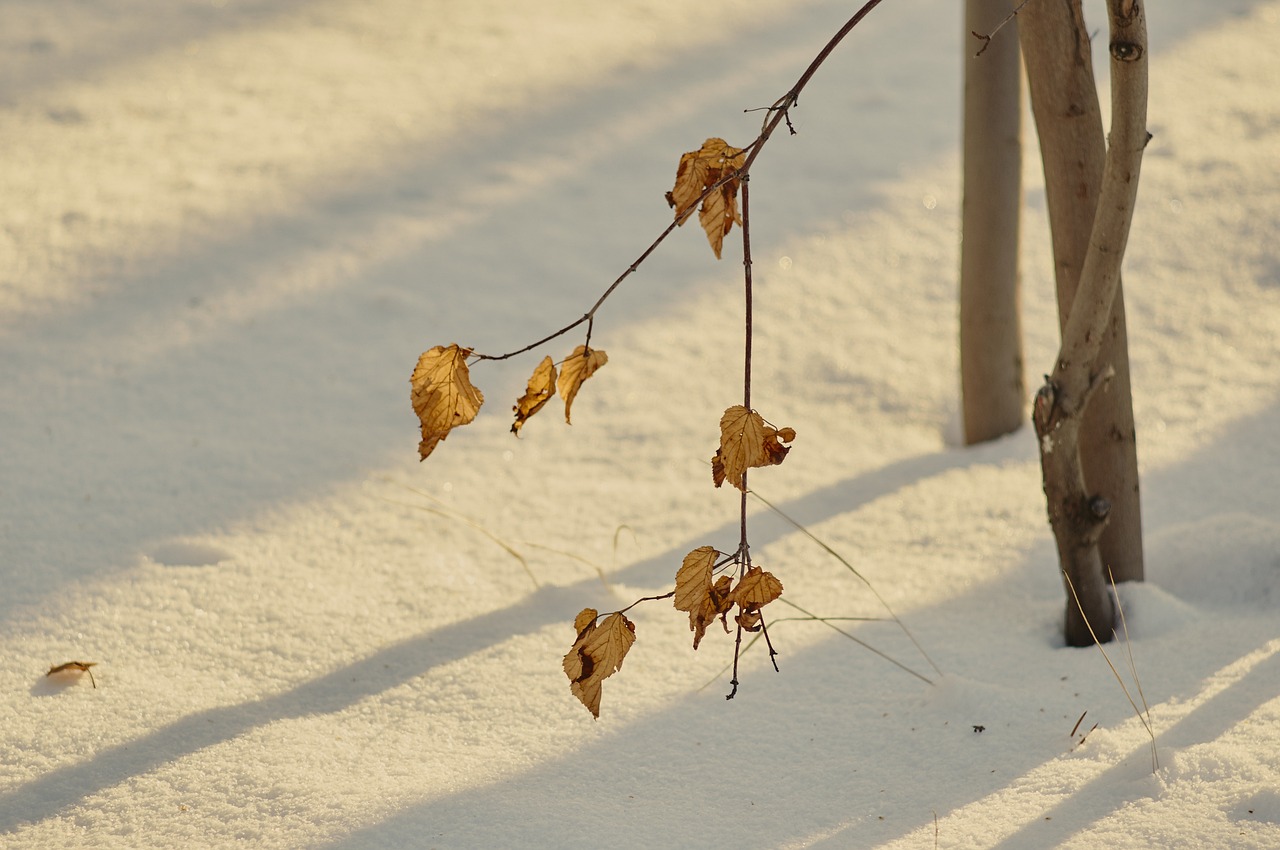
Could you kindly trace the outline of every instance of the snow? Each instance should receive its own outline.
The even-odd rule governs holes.
[[[712,629],[695,655],[683,614],[655,602],[631,610],[639,638],[620,672],[605,682],[600,721],[574,701],[560,667],[581,607],[613,610],[666,590],[689,549],[737,545],[737,498],[708,484],[720,411],[741,399],[741,294],[736,244],[717,265],[698,231],[678,231],[600,310],[593,339],[611,358],[580,392],[569,427],[549,408],[511,438],[508,411],[537,357],[474,367],[488,406],[419,465],[407,379],[419,351],[455,341],[492,353],[520,346],[578,317],[669,221],[663,198],[679,155],[713,134],[743,144],[773,102],[850,12],[845,4],[641,0],[580,4],[102,0],[16,0],[0,37],[0,423],[0,844],[7,848],[259,847],[1264,848],[1280,846],[1280,380],[1280,263],[1272,246],[1280,220],[1280,1],[1172,2],[1152,10],[1152,133],[1125,275],[1143,486],[1148,582],[1118,589],[1131,641],[1098,649],[1065,649],[1059,634],[1063,603],[1030,428],[984,447],[957,447],[958,8],[911,0],[878,8],[819,72],[794,115],[798,135],[775,137],[752,172],[756,315],[753,406],[799,435],[784,466],[751,474],[753,487],[844,557],[896,611],[942,674],[888,621],[838,624],[933,681],[930,686],[822,625],[775,612],[776,674],[758,645],[745,654],[738,697],[726,703],[732,640]],[[754,558],[782,578],[786,599],[825,617],[884,617],[866,585],[794,527],[756,503],[750,520]],[[1029,387],[1053,360],[1056,336],[1042,181],[1029,161],[1023,277]],[[1127,694],[1149,706],[1159,765]],[[89,677],[43,672],[71,660],[97,663]],[[562,358],[579,340],[571,336],[541,351]]]

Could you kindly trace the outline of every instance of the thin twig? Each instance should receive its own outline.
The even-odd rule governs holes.
[[[1024,0],[989,33],[985,35],[979,33],[975,31],[971,31],[972,35],[982,41],[983,45],[974,56],[979,57],[986,51],[995,35],[1015,18],[1031,0]]]
[[[762,613],[758,612],[760,615],[760,628],[769,650],[770,660],[773,665],[775,672],[780,672],[776,659],[778,653],[774,647],[769,636],[766,622]]]
[[[779,124],[785,120],[794,135],[794,128],[790,125],[789,111],[798,101],[799,95],[818,69],[850,31],[883,0],[868,0],[827,43],[802,74],[794,86],[770,108],[772,117],[764,123],[760,135],[742,150],[748,153],[743,166],[735,171],[730,171],[714,184],[708,187],[689,207],[689,212],[695,208],[713,192],[733,180],[742,180],[744,184],[751,167],[765,144]],[[537,341],[502,355],[472,354],[473,362],[488,360],[496,361],[505,360],[527,352],[564,335],[583,324],[592,322],[597,311],[626,278],[637,271],[639,267],[682,221],[683,217],[670,223],[648,247],[614,281],[583,316]],[[590,325],[586,341],[589,347]]]
[[[742,227],[744,286],[744,373],[743,405],[746,410],[751,411],[751,382],[753,321],[752,263],[750,237],[749,175],[744,175],[741,186],[742,190]],[[750,559],[747,529],[747,470],[742,472],[742,491],[740,501],[740,550],[743,562],[743,572],[750,567]]]
[[[639,604],[646,601],[657,601],[672,598],[675,594],[675,589],[665,594],[655,596],[645,597],[639,599],[622,609],[614,613],[622,614]]]
[[[730,693],[726,695],[725,700],[732,700],[735,696],[739,686],[738,671],[739,662],[741,651],[742,628],[741,623],[737,623],[733,661],[733,675],[731,681],[731,689]]]

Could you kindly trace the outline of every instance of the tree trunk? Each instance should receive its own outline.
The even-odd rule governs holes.
[[[971,33],[988,34],[1010,13],[1010,0],[966,0],[964,30],[963,200],[960,293],[960,358],[964,437],[966,444],[983,442],[1017,430],[1024,422],[1026,394],[1023,367],[1018,260],[1021,202],[1021,77],[1018,39],[1009,28],[987,43],[980,56]]]
[[[1048,507],[1068,592],[1066,638],[1072,646],[1110,639],[1113,611],[1106,584],[1108,566],[1118,581],[1142,579],[1142,551],[1137,472],[1120,272],[1136,195],[1142,152],[1146,142],[1146,25],[1138,0],[1109,0],[1112,109],[1110,147],[1105,149],[1089,52],[1089,42],[1078,0],[1039,0],[1026,6],[1020,18],[1022,42],[1044,163],[1057,276],[1062,346],[1052,375],[1037,395],[1032,418],[1038,431]]]

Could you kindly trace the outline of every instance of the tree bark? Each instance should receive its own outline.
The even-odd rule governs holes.
[[[1090,42],[1079,0],[1038,0],[1025,6],[1018,19],[1032,102],[1045,170],[1046,191],[1052,235],[1061,331],[1065,331],[1089,245],[1102,178],[1106,147],[1090,52]],[[1090,406],[1079,432],[1085,479],[1094,491],[1104,494],[1113,507],[1099,541],[1101,557],[1118,582],[1144,579],[1141,511],[1123,289],[1118,281],[1098,360],[1115,368],[1115,376]]]
[[[1053,372],[1036,397],[1033,413],[1040,449],[1048,509],[1068,593],[1065,639],[1073,646],[1111,639],[1114,612],[1107,588],[1107,566],[1121,579],[1134,577],[1135,563],[1114,561],[1101,542],[1108,532],[1126,537],[1120,551],[1137,553],[1136,578],[1141,578],[1141,543],[1137,504],[1136,461],[1128,387],[1120,385],[1122,365],[1127,379],[1120,271],[1136,199],[1142,154],[1146,144],[1147,46],[1145,18],[1139,0],[1107,0],[1110,34],[1112,121],[1100,182],[1091,182],[1100,139],[1100,120],[1089,119],[1096,106],[1085,30],[1078,0],[1040,0],[1025,7],[1021,32],[1046,171],[1058,274],[1062,344]],[[1085,215],[1080,208],[1088,209],[1089,233],[1086,250],[1079,252],[1074,229]],[[1074,277],[1079,281],[1070,299],[1063,297],[1062,281]],[[1108,475],[1118,470],[1130,486],[1116,486]],[[1117,505],[1132,504],[1133,515],[1121,517]]]
[[[1009,29],[987,42],[979,56],[976,47],[964,50],[963,184],[960,308],[961,391],[965,442],[972,445],[1016,431],[1024,423],[1026,394],[1023,365],[1018,260],[1022,192],[1021,177],[1021,76],[1018,40]],[[1010,0],[966,0],[963,39],[967,47],[977,44],[970,33],[989,34],[1010,12]]]

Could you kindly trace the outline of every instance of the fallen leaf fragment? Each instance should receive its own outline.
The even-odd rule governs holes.
[[[579,636],[563,660],[563,668],[570,681],[571,691],[595,717],[599,717],[602,681],[621,668],[624,659],[635,639],[635,625],[621,613],[610,614],[600,624],[596,625],[597,611],[588,608],[580,612],[574,622]]]
[[[759,567],[751,567],[732,591],[731,600],[741,608],[744,613],[754,612],[781,596],[783,589],[782,583],[775,576]]]
[[[557,385],[559,393],[565,403],[565,415],[566,423],[571,423],[570,414],[572,404],[582,384],[609,360],[605,351],[598,349],[589,349],[579,344],[568,358],[563,361]]]
[[[513,409],[516,415],[510,431],[518,436],[525,422],[542,408],[555,393],[555,389],[557,373],[551,357],[547,355],[535,369],[528,383],[525,393],[517,402]]]
[[[65,673],[76,675],[83,673],[88,673],[94,689],[96,689],[96,682],[90,668],[97,665],[97,662],[70,661],[59,665],[52,666],[45,675],[48,677]]]
[[[674,208],[676,221],[682,226],[702,194],[729,174],[745,164],[744,150],[729,146],[723,139],[713,137],[707,139],[699,150],[684,153],[679,161],[674,188],[665,195],[669,205]],[[737,205],[737,193],[741,181],[735,176],[709,193],[703,200],[699,215],[699,219],[717,259],[721,257],[724,236],[729,233],[734,223],[743,224]]]
[[[456,343],[448,346],[436,346],[421,355],[411,378],[411,399],[421,425],[420,460],[425,460],[439,442],[445,439],[453,428],[473,422],[484,400],[482,392],[471,384],[466,359],[473,350],[459,347]]]

